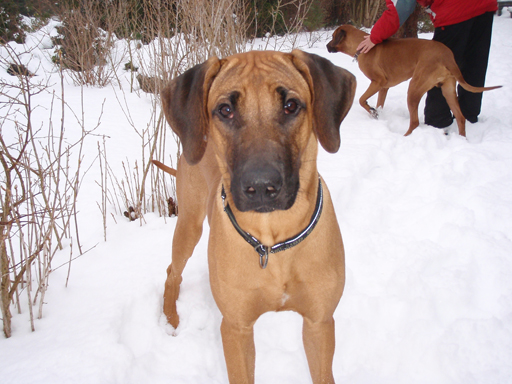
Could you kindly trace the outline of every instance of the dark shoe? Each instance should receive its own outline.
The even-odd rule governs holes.
[[[453,123],[453,116],[450,118],[438,119],[434,119],[425,117],[425,124],[438,128],[445,128],[449,126]]]

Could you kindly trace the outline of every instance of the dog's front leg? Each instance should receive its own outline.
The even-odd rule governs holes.
[[[180,287],[182,280],[182,274],[188,260],[192,254],[195,247],[202,235],[202,223],[204,216],[199,216],[195,223],[186,222],[184,216],[185,211],[182,207],[173,239],[172,261],[167,270],[167,278],[165,283],[164,294],[163,311],[166,316],[168,322],[176,329],[179,324],[179,316],[177,312],[176,303],[179,296]]]
[[[303,341],[312,379],[314,384],[330,384],[334,383],[332,367],[335,344],[334,320],[332,317],[326,321],[314,322],[304,316],[303,333]]]
[[[374,81],[372,81],[370,85],[363,95],[360,97],[359,102],[362,107],[374,118],[376,119],[378,118],[378,114],[376,109],[369,106],[367,102],[367,100],[378,92],[382,89],[381,85]]]
[[[198,167],[192,167],[180,158],[176,183],[177,196],[180,210],[173,238],[172,253],[172,262],[167,271],[167,278],[165,283],[163,309],[169,323],[176,329],[179,324],[179,316],[177,312],[176,304],[179,294],[183,271],[186,265],[202,235],[203,225],[206,214],[206,200],[208,187],[204,178]]]
[[[221,331],[225,358],[228,374],[230,384],[254,384],[255,360],[255,351],[253,325],[245,326],[231,323],[224,318],[221,325]]]

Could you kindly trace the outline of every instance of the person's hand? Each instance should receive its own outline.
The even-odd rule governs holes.
[[[357,50],[358,52],[362,53],[366,53],[370,51],[375,45],[371,40],[370,37],[370,35],[366,35],[368,36],[365,36],[362,42],[358,45]]]

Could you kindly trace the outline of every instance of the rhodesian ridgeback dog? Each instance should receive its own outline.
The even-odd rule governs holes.
[[[168,123],[181,140],[183,153],[178,162],[176,186],[180,211],[173,239],[172,256],[164,291],[164,312],[171,326],[178,327],[179,319],[176,306],[183,270],[202,234],[202,224],[207,215],[210,228],[208,254],[210,283],[213,296],[222,315],[221,332],[229,383],[254,383],[255,355],[253,326],[259,316],[268,311],[295,311],[304,317],[303,340],[313,383],[333,383],[332,365],[335,342],[333,313],[342,295],[345,278],[343,243],[329,192],[317,169],[318,141],[330,154],[338,151],[340,144],[340,125],[352,104],[356,85],[355,76],[321,57],[295,50],[291,53],[269,52],[251,52],[239,54],[220,60],[214,57],[177,77],[161,92],[162,106]]]
[[[427,91],[436,86],[441,87],[442,92],[457,122],[460,136],[465,136],[465,118],[462,113],[459,105],[456,90],[456,81],[467,91],[477,93],[502,87],[475,87],[468,84],[464,79],[456,63],[452,51],[442,43],[430,40],[410,38],[398,39],[389,39],[377,45],[367,53],[358,55],[357,46],[368,34],[350,25],[342,25],[334,31],[332,39],[327,45],[328,52],[341,52],[354,57],[358,60],[359,68],[372,81],[369,87],[359,100],[360,105],[374,117],[378,117],[377,110],[368,105],[367,100],[378,92],[377,108],[382,108],[389,88],[409,79],[411,79],[408,89],[408,95],[407,99],[410,116],[410,126],[405,136],[409,135],[419,126],[418,107],[421,98]]]

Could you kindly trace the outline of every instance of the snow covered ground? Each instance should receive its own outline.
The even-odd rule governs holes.
[[[502,89],[486,92],[479,123],[467,125],[467,140],[457,135],[455,122],[448,138],[440,131],[422,124],[410,137],[402,137],[408,126],[405,83],[391,89],[380,120],[372,120],[356,102],[341,127],[342,147],[335,155],[320,151],[318,166],[331,191],[345,244],[347,279],[346,290],[336,311],[336,348],[333,371],[338,384],[512,383],[512,19],[506,11],[501,17],[495,17],[487,85],[504,85]],[[42,320],[36,320],[36,332],[31,332],[27,311],[13,316],[13,337],[0,340],[0,379],[2,383],[101,384],[171,383],[176,384],[228,383],[219,328],[221,319],[209,289],[205,235],[187,266],[178,307],[182,322],[175,337],[162,316],[162,295],[166,268],[170,261],[172,236],[176,219],[164,219],[149,213],[143,226],[117,215],[117,224],[109,216],[107,242],[103,241],[102,221],[96,202],[100,202],[99,169],[96,163],[85,177],[79,196],[81,241],[85,249],[97,246],[72,263],[69,286],[65,288],[66,267],[52,272]],[[255,328],[257,384],[311,383],[301,336],[302,319],[296,313],[267,313],[258,320]],[[84,88],[85,123],[95,125],[105,99],[104,111],[97,134],[108,136],[107,145],[110,166],[122,173],[121,162],[140,155],[140,139],[127,123],[112,88]],[[325,48],[331,33],[327,33],[313,46],[304,50],[321,55],[352,72],[358,79],[356,100],[370,84],[348,55],[328,53]],[[147,125],[152,105],[147,94],[126,93],[126,99],[137,125]],[[32,37],[28,43],[37,45],[28,68],[40,74],[53,70],[43,48],[49,42]],[[70,82],[65,88],[67,101],[79,112],[81,90]],[[97,152],[97,138],[86,142],[86,162],[91,163]],[[70,118],[66,128],[70,138],[80,133]],[[54,266],[68,261],[69,249],[55,258]],[[48,107],[49,95],[39,95],[36,103]]]

